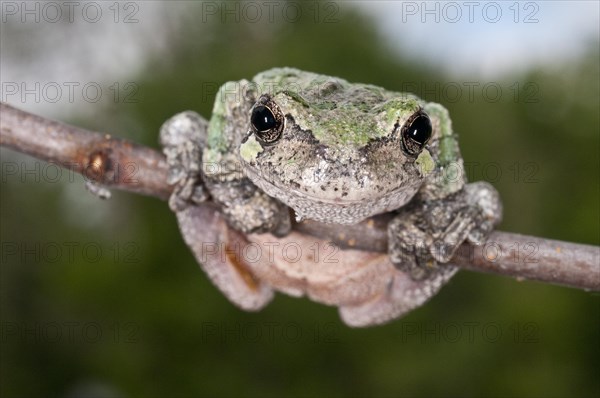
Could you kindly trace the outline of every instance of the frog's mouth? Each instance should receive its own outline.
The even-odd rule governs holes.
[[[282,182],[280,175],[269,175],[257,170],[251,166],[245,169],[247,177],[257,186],[270,195],[287,204],[288,198],[293,197],[302,198],[317,203],[345,205],[360,203],[377,198],[386,194],[386,192],[378,192],[365,188],[359,188],[357,182],[347,184],[341,183],[340,180],[352,180],[348,176],[344,177],[340,176],[327,182],[320,183],[314,179],[307,178],[303,179],[299,176]],[[288,175],[284,171],[283,175]]]
[[[389,191],[377,191],[361,189],[351,189],[347,191],[323,190],[319,187],[314,187],[314,193],[308,189],[304,192],[291,184],[278,184],[272,180],[258,174],[252,169],[246,169],[247,177],[256,185],[268,195],[277,199],[293,209],[299,217],[323,222],[347,224],[354,224],[374,215],[391,211],[396,209],[407,203],[419,189],[420,183],[415,183],[411,185],[398,187]],[[325,194],[327,191],[330,195]]]

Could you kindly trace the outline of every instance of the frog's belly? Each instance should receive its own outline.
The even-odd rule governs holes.
[[[325,200],[317,198],[289,189],[283,189],[261,179],[256,179],[255,184],[268,195],[276,198],[293,209],[299,219],[308,219],[327,223],[354,224],[374,215],[396,210],[406,204],[418,191],[420,184],[405,186],[401,189],[382,194],[367,200],[354,201],[341,198]]]

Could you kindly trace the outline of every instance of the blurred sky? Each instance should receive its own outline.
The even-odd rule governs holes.
[[[504,73],[520,72],[534,65],[568,62],[570,58],[580,55],[593,40],[599,37],[599,1],[554,1],[446,2],[370,1],[354,3],[361,9],[377,18],[381,31],[385,37],[399,53],[407,54],[439,65],[451,73],[464,75],[468,73],[485,77],[489,77]]]
[[[599,37],[599,1],[472,2],[354,1],[343,3],[324,2],[318,5],[322,18],[331,16],[334,21],[344,7],[353,7],[373,17],[382,37],[397,56],[407,57],[434,65],[449,74],[466,78],[493,78],[522,71],[534,65],[550,65],[566,62],[579,54]],[[84,9],[86,1],[73,11],[72,21],[67,20],[71,13],[63,5],[61,17],[54,21],[56,9],[39,10],[41,17],[36,23],[34,14],[25,14],[23,2],[2,2],[2,17],[0,47],[0,79],[3,83],[1,101],[12,102],[27,110],[61,118],[72,117],[74,112],[91,112],[95,104],[85,101],[68,102],[67,87],[58,103],[34,100],[33,96],[26,96],[24,101],[7,91],[12,83],[25,84],[29,87],[36,83],[93,82],[106,85],[135,74],[147,65],[152,56],[167,50],[170,38],[175,37],[191,3],[179,1],[166,2],[153,1],[149,2],[129,2],[136,7],[120,10],[118,17],[110,2],[91,2],[100,5],[101,16],[94,22],[96,7]],[[213,14],[211,6],[222,2],[207,2],[204,6],[197,4],[196,23],[209,22],[232,16]],[[251,2],[261,13],[256,22],[274,26],[268,20],[269,11],[259,2]],[[274,14],[281,15],[284,7],[275,1]],[[132,23],[123,23],[129,16]]]

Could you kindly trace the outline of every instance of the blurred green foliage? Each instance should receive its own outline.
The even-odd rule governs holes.
[[[597,294],[476,273],[461,272],[432,302],[390,325],[360,330],[345,327],[334,308],[280,295],[260,313],[245,313],[232,306],[208,281],[181,240],[174,217],[165,204],[154,199],[116,192],[108,203],[88,198],[79,179],[70,184],[65,174],[62,183],[2,181],[0,210],[3,250],[0,281],[2,325],[0,392],[2,397],[75,396],[77,391],[96,391],[99,396],[301,396],[599,396],[600,303]],[[442,102],[451,112],[471,180],[487,179],[499,190],[506,206],[502,230],[599,245],[599,44],[594,42],[586,56],[551,69],[532,70],[519,76],[503,76],[494,81],[504,90],[497,102],[476,89],[474,99],[444,96],[441,88],[474,79],[450,77],[433,67],[401,59],[382,42],[369,18],[346,10],[335,23],[318,23],[307,17],[289,25],[281,21],[270,24],[197,22],[197,5],[190,4],[190,13],[168,51],[153,60],[144,73],[130,78],[139,86],[138,103],[122,103],[100,110],[93,120],[71,120],[75,124],[120,135],[157,148],[157,132],[163,120],[188,108],[209,117],[216,88],[225,81],[252,77],[256,72],[275,66],[290,66],[400,90],[413,86],[422,98]],[[62,261],[47,261],[50,255],[10,254],[14,244],[30,248],[55,242],[63,253]],[[96,262],[84,251],[85,246],[103,251]],[[99,223],[79,222],[97,211],[103,217]],[[63,261],[69,242],[76,245],[73,260]],[[84,201],[80,209],[67,206],[75,201]]]

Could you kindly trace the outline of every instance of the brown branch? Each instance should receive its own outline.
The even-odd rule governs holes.
[[[158,197],[164,199],[169,197],[171,189],[166,183],[167,167],[164,156],[160,152],[110,135],[93,132],[44,118],[15,108],[5,103],[0,103],[0,145],[5,146],[49,162],[53,162],[83,175],[88,179],[99,183],[105,186]]]
[[[82,174],[87,178],[105,186],[153,196],[164,200],[170,195],[171,187],[166,183],[167,167],[163,155],[158,151],[121,139],[71,126],[19,110],[5,103],[0,103],[0,145],[5,146],[50,162],[54,162]],[[589,290],[600,291],[600,247],[552,240],[496,231],[490,237],[485,245],[478,247],[464,244],[453,259],[453,263],[465,269],[551,283]],[[383,252],[387,251],[386,215],[373,218],[351,227],[305,221],[294,226],[300,232],[335,242],[342,247]]]

